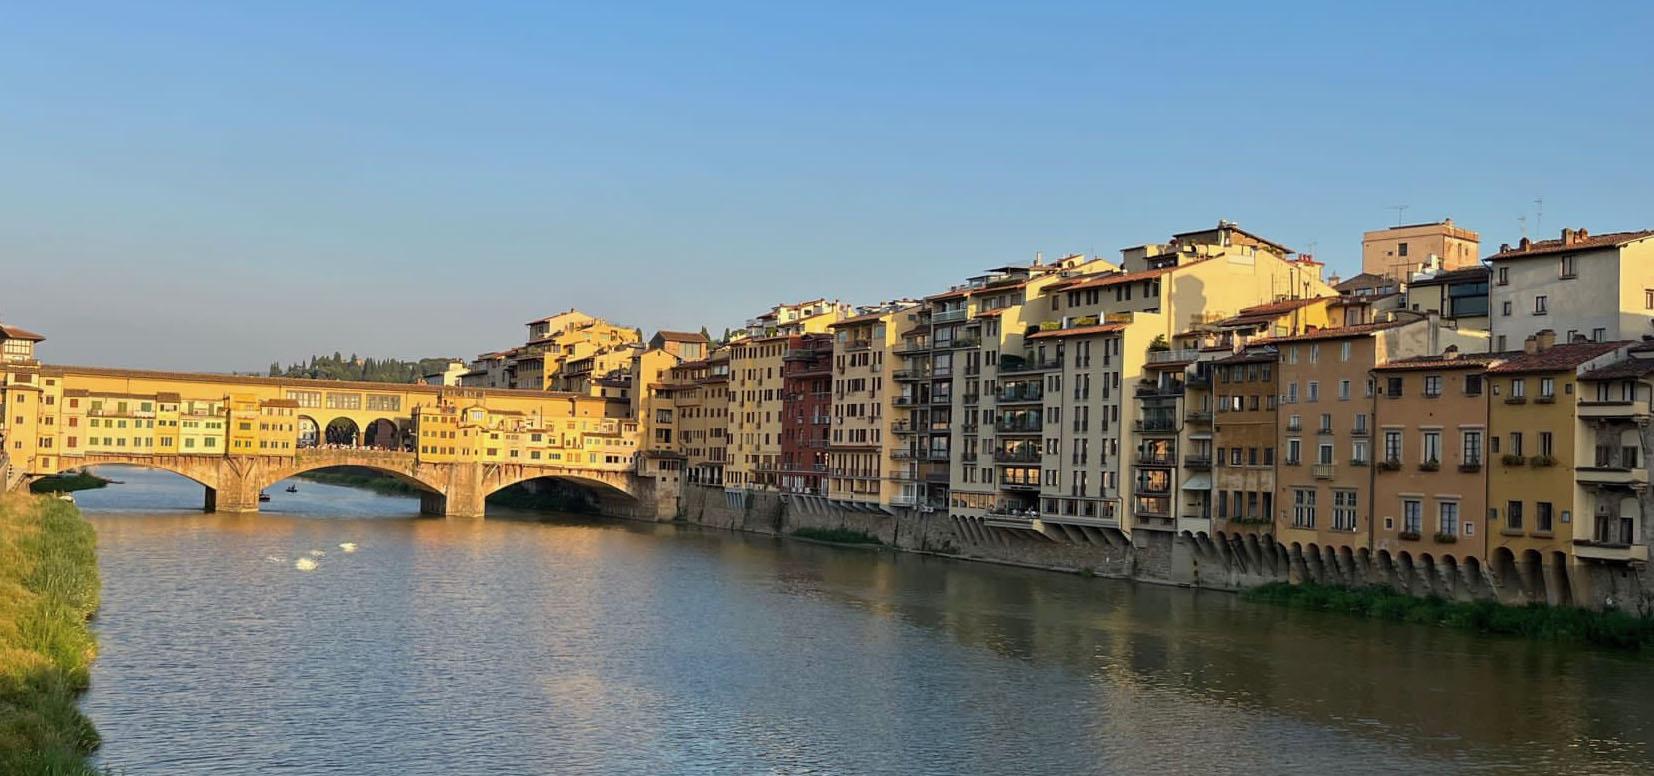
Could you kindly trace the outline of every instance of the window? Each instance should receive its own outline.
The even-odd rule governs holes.
[[[1456,536],[1459,522],[1459,502],[1447,501],[1439,502],[1439,515],[1438,530],[1439,534],[1445,537]]]
[[[1497,284],[1502,286],[1509,284],[1508,271],[1509,267],[1499,267],[1497,271]]]
[[[1576,268],[1576,257],[1571,255],[1560,257],[1559,264],[1559,276],[1563,279],[1568,279],[1577,277]]]
[[[1356,527],[1357,492],[1353,490],[1333,490],[1333,528],[1337,530],[1354,531]]]
[[[1352,444],[1352,464],[1358,466],[1365,465],[1368,460],[1368,443],[1364,440],[1355,440]]]
[[[1416,536],[1421,533],[1422,524],[1422,506],[1420,501],[1415,499],[1404,499],[1402,503],[1403,522],[1402,529],[1403,535],[1411,535]]]
[[[1317,402],[1319,395],[1319,385],[1318,381],[1309,381],[1307,385],[1307,402]]]
[[[1391,430],[1384,433],[1385,459],[1388,462],[1397,463],[1401,462],[1402,439],[1402,432],[1398,430]]]
[[[1551,532],[1553,529],[1553,505],[1549,502],[1536,502],[1535,525],[1535,530],[1539,532]]]
[[[1592,329],[1592,342],[1603,342],[1606,338],[1606,329],[1601,327]]]
[[[1348,401],[1351,397],[1351,381],[1347,379],[1340,380],[1338,390],[1338,399],[1341,401]]]
[[[1523,432],[1511,432],[1510,436],[1509,453],[1518,456],[1523,455]]]
[[[1507,317],[1512,315],[1513,303],[1509,300],[1502,302],[1501,309],[1501,315]]]
[[[1545,295],[1536,295],[1534,301],[1534,315],[1545,315],[1548,311],[1548,297]]]
[[[1541,398],[1554,398],[1555,393],[1554,386],[1554,379],[1549,377],[1543,377],[1540,381],[1540,392],[1539,394]]]
[[[1289,439],[1287,442],[1286,463],[1290,465],[1296,465],[1301,463],[1301,440],[1297,439]]]
[[[1522,378],[1515,378],[1511,380],[1510,389],[1510,398],[1521,398],[1525,397],[1525,380]]]
[[[1472,466],[1481,464],[1482,432],[1478,430],[1467,430],[1462,433],[1463,457],[1463,464]]]
[[[1340,361],[1344,361],[1346,362],[1350,359],[1351,351],[1351,344],[1349,341],[1341,342],[1340,351]]]
[[[1423,457],[1422,461],[1426,463],[1440,464],[1441,450],[1440,443],[1442,434],[1438,431],[1426,431],[1422,433],[1423,445]]]
[[[1293,528],[1314,528],[1316,523],[1316,493],[1315,489],[1299,488],[1294,488]]]
[[[1518,530],[1522,528],[1523,520],[1522,510],[1523,504],[1519,501],[1509,501],[1507,504],[1507,511],[1506,528],[1514,530]]]
[[[1403,387],[1403,378],[1399,377],[1388,377],[1386,383],[1386,395],[1392,398],[1402,396],[1404,392]]]
[[[1441,394],[1441,377],[1438,375],[1427,375],[1424,379],[1424,396],[1429,397],[1439,397]]]
[[[1650,310],[1654,310],[1654,289],[1645,289],[1645,309]]]
[[[1540,445],[1539,455],[1545,457],[1549,457],[1553,454],[1552,445],[1553,436],[1552,432],[1544,431],[1539,433]]]
[[[1466,395],[1474,396],[1481,395],[1483,388],[1483,380],[1481,375],[1475,374],[1471,374],[1465,376],[1464,391]]]
[[[1400,257],[1404,257],[1408,256],[1408,243],[1404,242],[1400,242],[1398,245],[1397,255]]]

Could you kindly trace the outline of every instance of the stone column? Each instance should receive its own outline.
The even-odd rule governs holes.
[[[448,483],[443,499],[443,515],[452,518],[484,518],[486,494],[483,483],[483,463],[454,463],[447,464],[448,474]]]

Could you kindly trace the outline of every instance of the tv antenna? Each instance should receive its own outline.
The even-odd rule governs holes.
[[[1541,194],[1534,201],[1536,208],[1536,221],[1535,223],[1536,233],[1543,235],[1543,198]]]
[[[1399,226],[1403,223],[1404,212],[1409,208],[1409,205],[1403,204],[1392,206],[1386,209],[1396,210],[1396,225]]]
[[[1525,238],[1527,237],[1527,217],[1524,215],[1516,217],[1520,224],[1521,236]]]

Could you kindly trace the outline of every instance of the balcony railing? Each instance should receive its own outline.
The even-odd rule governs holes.
[[[975,405],[980,403],[980,393],[967,393],[962,396],[963,403],[967,405]]]
[[[858,351],[871,349],[872,345],[872,340],[852,340],[844,344],[844,350],[849,351]]]
[[[899,355],[908,355],[924,353],[928,353],[931,349],[931,343],[927,340],[918,340],[916,341],[905,341],[892,349],[893,353]]]
[[[1043,423],[1038,420],[1029,421],[1023,420],[999,420],[994,425],[995,431],[1002,433],[1040,433],[1043,429]]]
[[[1041,388],[1029,388],[1019,389],[1013,388],[1000,391],[996,395],[996,401],[1000,403],[1035,403],[1043,401],[1044,394]]]
[[[1195,470],[1208,470],[1212,468],[1212,457],[1204,455],[1190,455],[1185,457],[1184,462],[1184,467]]]
[[[1202,409],[1195,409],[1187,412],[1185,417],[1189,422],[1204,423],[1208,423],[1212,422],[1214,416],[1212,410]]]
[[[1172,350],[1152,351],[1148,353],[1147,364],[1173,363],[1197,360],[1200,353],[1200,349],[1190,348]]]
[[[942,324],[962,321],[966,319],[968,312],[965,308],[950,310],[936,311],[931,314],[931,320],[933,324]]]
[[[981,337],[960,337],[953,340],[949,343],[941,343],[940,347],[955,349],[970,349],[979,347],[981,344]]]
[[[894,397],[893,402],[894,406],[903,407],[910,407],[919,403],[918,398],[911,396],[904,395]]]
[[[1183,381],[1168,381],[1164,383],[1140,382],[1135,391],[1135,395],[1139,397],[1168,396],[1178,396],[1183,394],[1185,387]]]
[[[1001,356],[996,370],[1001,375],[1059,370],[1061,366],[1060,360],[1052,359],[1038,360],[1012,356]]]
[[[996,463],[1038,463],[1041,458],[1041,452],[1036,448],[1030,448],[1011,450],[995,450],[992,455]]]
[[[1312,467],[1312,476],[1316,479],[1333,479],[1336,473],[1336,466],[1333,464],[1314,464]]]
[[[893,378],[898,381],[911,381],[928,379],[932,373],[928,369],[904,368],[893,371]]]
[[[1133,426],[1134,430],[1142,432],[1159,433],[1166,433],[1178,431],[1176,423],[1168,419],[1164,420],[1158,419],[1138,419],[1133,422]]]

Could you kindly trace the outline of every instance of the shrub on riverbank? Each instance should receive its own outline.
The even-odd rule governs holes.
[[[791,534],[795,537],[819,541],[847,544],[862,544],[883,545],[882,541],[878,538],[865,533],[843,528],[823,529],[806,527],[797,529]]]
[[[30,491],[38,494],[63,493],[107,487],[108,480],[86,472],[80,472],[47,476],[35,481],[30,484]]]
[[[417,487],[396,477],[369,469],[354,467],[335,467],[337,468],[307,472],[297,475],[298,478],[321,483],[364,489],[385,495],[419,495],[422,491]]]
[[[1654,652],[1654,618],[1641,617],[1617,611],[1593,611],[1575,607],[1555,607],[1542,604],[1511,606],[1489,601],[1453,602],[1437,597],[1418,598],[1381,586],[1354,588],[1311,583],[1293,584],[1278,582],[1254,588],[1245,592],[1245,599],[1302,609],[1341,612],[1370,618],[1458,628],[1483,633],[1582,643],[1615,649]]]
[[[54,499],[13,495],[0,498],[0,774],[93,774],[85,759],[100,743],[96,731],[76,706],[77,695],[86,688],[96,649],[87,621],[96,609],[100,592],[93,531],[73,505]]]

